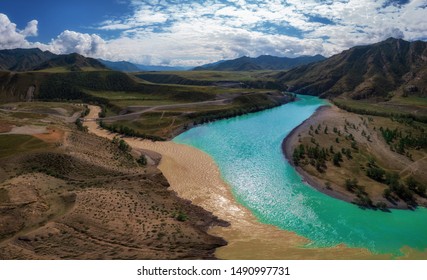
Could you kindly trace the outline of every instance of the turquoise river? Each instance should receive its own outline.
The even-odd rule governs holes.
[[[350,247],[366,248],[375,253],[390,253],[400,256],[402,247],[407,246],[420,250],[427,248],[427,209],[421,207],[415,211],[403,210],[392,210],[391,213],[371,210],[363,210],[354,205],[328,196],[306,185],[291,165],[285,160],[281,150],[281,144],[284,138],[290,131],[312,115],[319,106],[324,105],[325,101],[309,96],[299,96],[299,101],[261,112],[219,121],[196,127],[176,137],[173,141],[193,146],[208,153],[218,165],[224,180],[230,185],[237,201],[252,211],[261,222],[275,225],[282,229],[292,231],[311,240],[309,246],[328,247],[343,243]]]

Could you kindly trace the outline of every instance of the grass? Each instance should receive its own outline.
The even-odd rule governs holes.
[[[63,73],[74,72],[68,67],[51,67],[53,68],[48,68],[35,71],[31,71],[33,72],[52,73]],[[98,68],[90,67],[80,67],[79,69],[84,72],[88,72],[103,71],[109,71],[108,69],[104,70]]]
[[[427,98],[417,97],[393,97],[390,101],[375,103],[371,101],[355,100],[341,97],[333,99],[334,104],[343,109],[357,113],[368,114],[380,116],[397,116],[410,117],[420,121],[427,122]]]
[[[14,112],[10,114],[12,117],[20,119],[42,119],[47,117],[47,114],[43,114],[27,112]]]
[[[401,104],[411,105],[424,107],[424,109],[427,105],[427,97],[409,96],[407,97],[396,97],[392,99],[393,104],[395,102]]]
[[[144,106],[149,106],[166,105],[170,104],[181,103],[179,101],[171,100],[165,97],[165,95],[159,94],[151,94],[138,92],[134,92],[116,91],[118,92],[110,91],[90,91],[89,94],[98,97],[108,99],[110,103],[123,109],[129,106],[137,105]]]
[[[171,134],[171,133],[181,125],[188,121],[181,113],[173,112],[150,112],[142,115],[140,118],[133,121],[116,121],[115,124],[121,126],[122,125],[135,130],[136,132],[143,133],[149,135],[153,135],[168,138]]]
[[[174,75],[188,79],[202,81],[208,81],[212,82],[219,81],[247,81],[256,79],[271,80],[275,80],[271,76],[278,72],[272,71],[264,70],[262,71],[176,71],[154,72],[143,72],[138,74],[163,75]]]
[[[46,117],[44,114],[56,114],[63,115],[53,108],[60,108],[66,111],[65,116],[72,116],[73,114],[82,110],[82,107],[73,104],[56,102],[19,102],[17,103],[11,103],[7,104],[7,107],[14,107],[18,110],[27,111],[32,112],[30,113],[40,114],[40,117],[35,118]]]
[[[41,149],[48,147],[49,145],[41,140],[29,135],[0,135],[0,158],[20,153],[24,153],[30,151]]]

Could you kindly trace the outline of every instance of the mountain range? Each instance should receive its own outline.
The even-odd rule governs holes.
[[[137,72],[142,70],[134,64],[126,61],[118,61],[116,62],[100,59],[97,60],[109,68],[113,70],[127,72]]]
[[[308,57],[302,57],[293,59],[268,56],[262,56],[253,59],[247,57],[226,61],[222,61],[206,66],[202,69],[230,70],[271,69],[282,68],[286,60],[288,67],[301,63],[307,63],[282,72],[269,74],[269,78],[282,88],[301,94],[317,95],[329,98],[340,96],[348,97],[354,100],[369,99],[376,102],[388,100],[390,95],[408,93],[412,93],[421,96],[427,96],[427,42],[419,41],[410,42],[400,39],[390,38],[384,41],[374,44],[354,47],[326,59],[320,56]],[[40,83],[38,79],[47,76],[30,72],[19,76],[20,72],[48,69],[51,73],[67,70],[71,72],[78,72],[82,70],[107,70],[106,63],[109,68],[113,68],[109,62],[102,63],[97,60],[85,57],[78,54],[58,55],[37,49],[0,50],[0,70],[4,71],[0,80],[4,92],[23,87],[22,93],[32,84],[36,85]],[[114,62],[115,65],[121,65],[122,71],[133,71],[140,67],[126,62]],[[115,83],[106,81],[107,85]],[[321,60],[316,62],[310,62],[314,60]],[[28,84],[23,82],[28,80]]]
[[[107,68],[113,70],[127,72],[152,71],[175,71],[188,70],[192,67],[179,67],[159,66],[136,64],[125,61],[120,61],[116,62],[100,59],[96,59],[85,57],[76,53],[63,55],[57,55],[47,51],[42,51],[36,47],[32,49],[22,49],[0,50],[0,70],[19,72],[43,70],[61,67],[71,71],[78,71],[84,68],[99,69],[99,70]]]
[[[0,70],[17,72],[34,71],[56,68],[62,68],[71,71],[78,71],[89,68],[93,70],[105,70],[108,68],[103,64],[98,61],[98,60],[82,56],[82,55],[75,53],[63,55],[57,55],[47,51],[42,51],[37,48],[32,49],[24,49],[0,50]]]
[[[0,50],[0,70],[14,71],[18,72],[31,70],[35,68],[41,64],[57,56],[49,51],[44,51],[44,52],[39,49],[13,49],[11,50]]]
[[[300,66],[286,72],[279,73],[276,77],[280,82],[286,85],[289,91],[303,94],[318,95],[325,97],[333,97],[344,94],[354,99],[365,99],[374,98],[380,100],[387,99],[388,95],[394,91],[407,92],[417,92],[421,94],[427,94],[427,42],[419,41],[410,42],[400,39],[390,38],[384,41],[371,45],[357,46],[317,63]]]
[[[294,67],[324,60],[326,58],[320,55],[310,56],[304,56],[293,58],[272,56],[268,55],[262,55],[256,58],[253,58],[245,56],[236,59],[230,60],[223,60],[213,63],[200,66],[193,69],[193,70],[230,71],[240,71],[263,70],[285,70],[290,69]]]
[[[113,70],[127,72],[153,71],[182,71],[191,69],[191,67],[181,67],[163,66],[149,65],[137,64],[126,61],[118,61],[116,62],[100,59],[97,60],[99,61],[109,68]]]

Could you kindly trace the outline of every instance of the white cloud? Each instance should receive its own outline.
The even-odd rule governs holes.
[[[107,55],[106,42],[99,36],[95,34],[78,33],[73,31],[65,30],[56,38],[52,40],[49,44],[45,45],[40,44],[39,46],[43,49],[48,50],[54,53],[60,54],[76,52],[85,56],[94,57],[99,57]]]
[[[67,30],[63,32],[49,43],[45,44],[37,42],[28,42],[27,37],[32,36],[37,36],[38,30],[38,20],[31,20],[23,30],[18,30],[16,24],[11,22],[7,16],[7,15],[0,13],[0,49],[27,48],[37,47],[43,50],[48,50],[54,53],[61,54],[76,52],[85,56],[98,57],[109,55],[106,48],[106,43],[100,36],[93,34],[85,34]]]
[[[22,34],[27,37],[28,36],[37,36],[38,34],[38,22],[37,20],[33,20],[29,22],[28,23],[25,29],[20,32]]]
[[[352,0],[328,1],[308,0],[304,1],[290,0],[285,1],[275,0],[251,1],[235,0],[226,2],[213,0],[197,2],[165,1],[135,1],[131,2],[135,10],[134,14],[125,19],[104,24],[103,29],[125,29],[121,36],[108,42],[109,51],[122,59],[130,59],[138,62],[150,60],[153,64],[163,61],[178,62],[188,64],[199,61],[209,62],[224,58],[231,58],[243,55],[257,56],[263,54],[269,54],[282,56],[313,55],[319,53],[328,56],[358,44],[364,44],[377,42],[391,36],[409,39],[415,39],[425,32],[426,18],[420,14],[427,12],[420,4],[418,0],[413,0],[407,6],[384,5],[387,0]],[[310,18],[328,19],[325,23]],[[161,31],[155,29],[152,25],[159,27]],[[291,31],[280,31],[280,28]],[[416,25],[407,21],[415,21]],[[169,25],[163,25],[167,20]]]
[[[118,18],[111,19],[101,22],[96,28],[116,35],[113,39],[104,40],[97,35],[80,33],[66,30],[48,44],[32,44],[27,42],[26,37],[37,34],[37,21],[31,21],[23,31],[16,30],[16,25],[0,17],[0,30],[2,38],[9,38],[6,44],[4,39],[0,44],[25,47],[37,45],[57,53],[78,52],[85,55],[114,60],[129,60],[135,62],[149,64],[194,65],[246,55],[255,56],[266,54],[283,56],[313,55],[318,53],[328,56],[353,46],[381,41],[391,36],[411,40],[427,38],[427,9],[426,0],[412,0],[403,5],[391,4],[390,0],[259,0],[213,0],[191,1],[161,0],[127,0],[133,12]]]
[[[33,36],[37,35],[37,26],[38,22],[35,20],[29,22],[24,30],[19,30],[16,25],[10,21],[7,15],[0,13],[0,49],[26,48],[30,46],[30,43],[26,39],[27,36]]]

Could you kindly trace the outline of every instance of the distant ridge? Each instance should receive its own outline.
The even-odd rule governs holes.
[[[141,71],[184,71],[189,70],[193,67],[188,67],[170,66],[165,66],[151,65],[135,64],[140,70]]]
[[[127,72],[151,71],[183,71],[191,69],[193,67],[183,67],[165,66],[149,65],[137,64],[126,61],[120,61],[116,62],[100,59],[97,60],[99,61],[109,68],[113,70]]]
[[[100,59],[97,60],[109,68],[113,70],[127,72],[137,72],[142,70],[134,64],[126,61],[120,61],[116,62]]]
[[[303,94],[318,95],[325,97],[331,97],[346,94],[353,99],[366,99],[373,98],[386,99],[389,93],[393,91],[408,91],[426,95],[427,91],[427,42],[419,41],[410,42],[400,39],[391,38],[375,44],[355,47],[333,56],[323,61],[298,67],[289,71],[278,74],[276,78],[288,87],[288,90]]]
[[[213,63],[200,66],[193,69],[193,70],[230,71],[240,71],[263,70],[285,70],[290,69],[294,67],[315,62],[321,61],[326,58],[320,55],[310,56],[304,56],[293,58],[272,56],[268,55],[262,55],[256,58],[252,58],[245,56],[232,60],[224,60]]]

